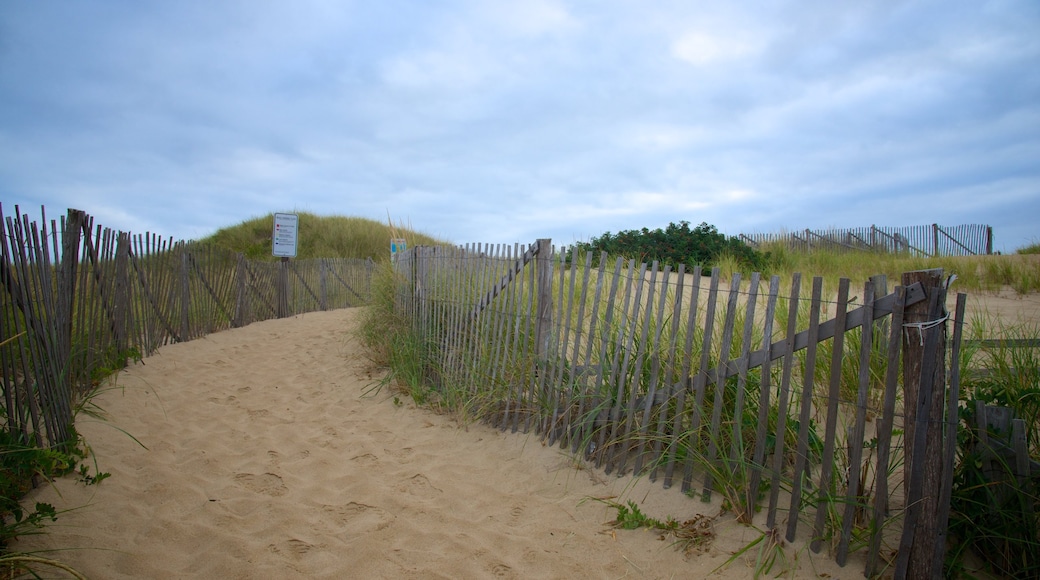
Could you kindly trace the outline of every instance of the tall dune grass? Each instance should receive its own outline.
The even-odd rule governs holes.
[[[856,280],[865,280],[877,274],[885,274],[892,280],[898,280],[903,272],[942,267],[947,274],[957,274],[957,290],[972,292],[995,292],[1008,288],[1019,294],[1040,292],[1040,258],[1027,252],[1011,255],[928,257],[891,253],[815,251],[811,253],[793,251],[781,244],[764,245],[761,250],[770,256],[770,272],[782,275],[799,272],[825,277],[828,287],[834,287],[841,276]]]
[[[389,242],[392,237],[404,237],[410,247],[420,245],[443,245],[447,242],[409,228],[359,217],[331,216],[320,216],[305,212],[299,212],[297,259],[332,258],[383,259],[389,255]],[[273,226],[273,213],[245,221],[237,225],[223,228],[200,241],[213,243],[243,253],[247,258],[261,260],[274,260],[271,254],[271,242]]]

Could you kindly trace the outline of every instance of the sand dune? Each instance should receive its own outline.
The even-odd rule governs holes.
[[[85,486],[67,478],[33,492],[27,501],[46,501],[69,511],[45,535],[24,537],[16,550],[62,549],[52,554],[92,578],[704,578],[758,533],[722,517],[717,524],[717,539],[707,551],[686,553],[648,530],[614,531],[605,525],[617,512],[592,498],[635,499],[649,515],[687,519],[698,513],[718,515],[719,505],[691,499],[646,480],[608,476],[527,435],[504,433],[480,424],[466,426],[393,397],[388,391],[363,396],[377,378],[349,334],[359,312],[349,309],[260,323],[168,347],[118,375],[115,385],[96,399],[109,415],[107,423],[81,416],[77,425],[94,450],[100,469],[113,475],[98,486]],[[861,577],[863,564],[856,560],[840,570],[825,553],[811,558],[801,549],[798,576]],[[722,571],[719,578],[749,578],[752,567],[740,560]]]

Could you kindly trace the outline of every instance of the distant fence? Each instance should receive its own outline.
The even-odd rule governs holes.
[[[736,273],[725,290],[717,268],[705,280],[699,267],[688,272],[601,256],[594,268],[593,256],[554,250],[546,239],[530,246],[415,247],[398,256],[398,309],[413,322],[414,331],[431,351],[425,374],[434,391],[457,397],[447,389],[464,389],[467,408],[498,428],[538,432],[547,443],[567,448],[610,472],[643,474],[708,498],[717,491],[742,521],[764,518],[766,529],[779,531],[784,516],[788,541],[807,533],[813,552],[828,544],[842,566],[851,550],[867,549],[866,575],[881,574],[886,557],[898,551],[900,560],[890,564],[898,577],[931,577],[921,570],[941,570],[952,465],[936,466],[939,457],[952,461],[956,439],[958,374],[953,366],[947,392],[945,289],[938,279],[925,277],[887,294],[884,279],[867,282],[858,296],[850,297],[850,281],[843,280],[833,300],[823,298],[823,279],[813,279],[810,299],[805,297],[798,274],[785,295],[775,275],[765,284],[756,273],[746,282]],[[965,295],[959,296],[951,361],[957,361]]]
[[[324,259],[272,262],[250,260],[237,253],[210,245],[114,231],[93,223],[92,217],[73,209],[58,221],[32,221],[17,214],[6,218],[0,207],[0,383],[3,391],[1,426],[12,441],[43,447],[67,442],[76,396],[89,389],[104,375],[124,367],[128,358],[148,356],[165,344],[190,340],[260,320],[368,303],[372,265],[370,260]]]
[[[844,229],[806,230],[795,232],[756,234],[740,234],[739,238],[752,246],[774,243],[785,244],[795,250],[810,252],[814,250],[843,251],[868,251],[892,253],[907,253],[924,256],[988,255],[993,253],[993,232],[991,226],[971,224],[948,227],[933,224],[907,227],[882,227],[874,226]]]

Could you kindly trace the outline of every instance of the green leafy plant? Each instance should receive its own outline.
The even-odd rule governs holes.
[[[614,529],[633,530],[643,528],[654,530],[661,534],[662,539],[670,537],[674,538],[677,546],[686,551],[707,549],[715,539],[714,521],[716,517],[698,514],[689,519],[682,521],[670,516],[664,520],[656,519],[645,514],[638,505],[632,500],[622,503],[607,499],[592,498],[617,510],[617,518],[606,524]]]
[[[728,237],[718,232],[715,226],[703,222],[692,230],[688,221],[681,221],[677,224],[672,222],[665,228],[620,231],[615,234],[608,232],[578,245],[581,250],[598,254],[602,250],[613,256],[624,256],[648,263],[655,261],[677,267],[681,264],[710,266],[718,263],[723,257],[736,262],[748,270],[762,271],[768,263],[769,256],[757,251],[735,237]]]
[[[965,555],[971,551],[996,573],[1012,578],[1035,578],[1040,574],[1040,472],[1034,467],[1040,456],[1040,350],[1034,344],[1040,337],[1040,330],[1034,325],[1004,325],[976,318],[971,325],[972,338],[962,352],[961,366],[964,374],[957,456],[953,477],[950,523],[950,532],[953,542],[945,565],[950,573],[966,574]],[[1027,454],[1032,467],[1029,474],[1016,474],[1014,456],[998,453],[980,444],[977,410],[980,404],[1008,408],[1010,414],[1024,422]],[[1009,433],[989,432],[990,440],[1009,444]]]

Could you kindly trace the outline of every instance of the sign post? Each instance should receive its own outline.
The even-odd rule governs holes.
[[[279,265],[277,295],[278,318],[283,318],[289,316],[288,285],[288,279],[289,259],[297,257],[299,215],[284,213],[275,213],[272,237],[272,255],[281,258]]]

